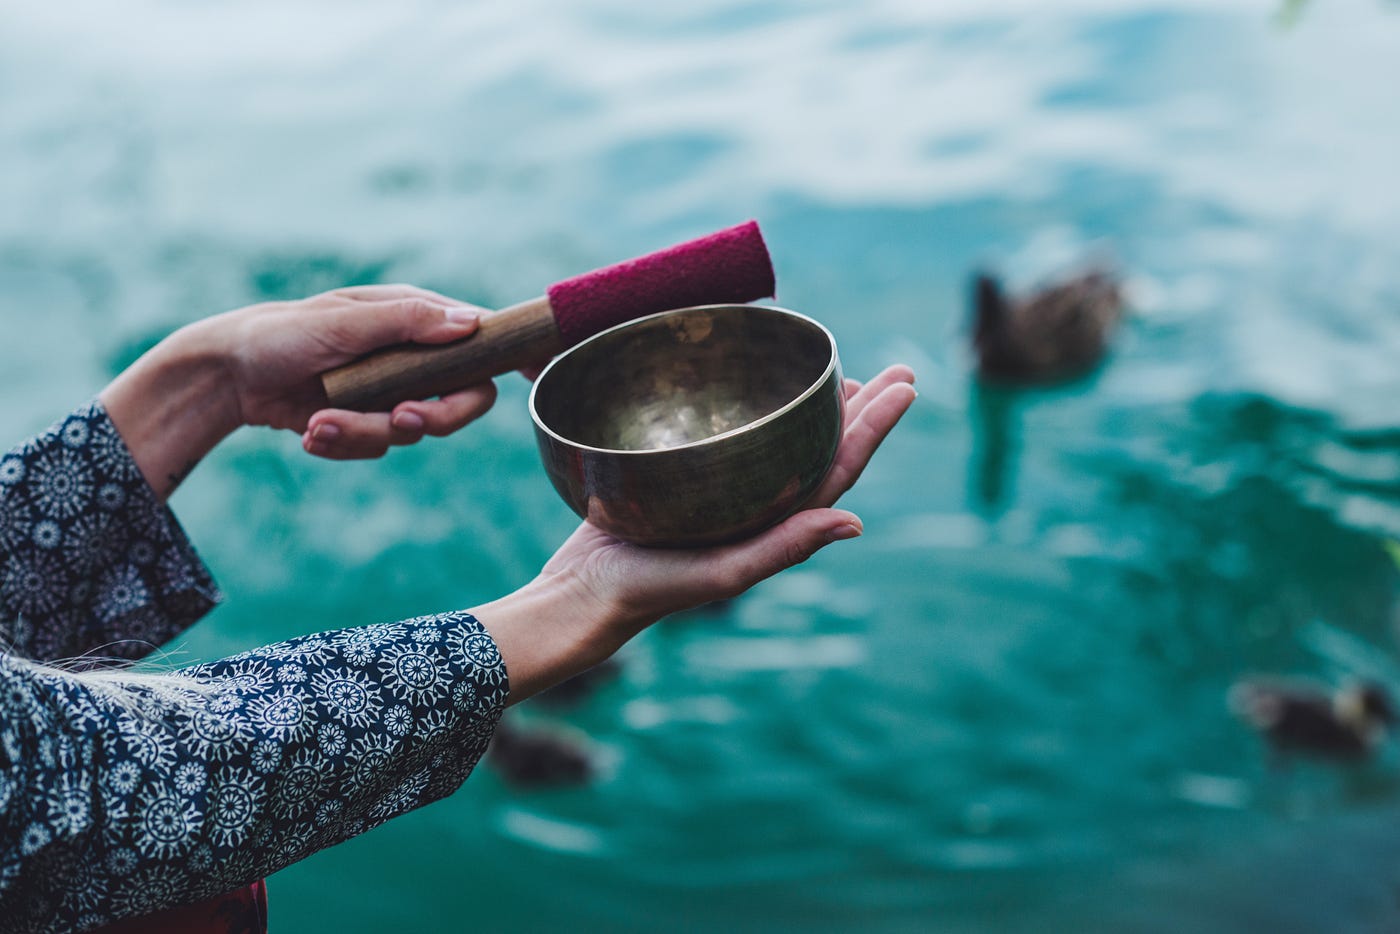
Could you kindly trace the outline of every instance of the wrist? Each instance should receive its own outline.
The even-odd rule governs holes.
[[[625,643],[630,635],[623,621],[576,580],[561,575],[541,576],[515,592],[470,611],[490,633],[502,656],[511,688],[510,703],[514,704],[603,662]]]
[[[225,437],[244,424],[235,377],[237,366],[234,354],[243,338],[238,334],[235,313],[230,312],[196,321],[174,332],[162,343],[166,349],[166,379],[173,383],[178,380],[188,380],[192,386],[184,395],[186,404],[199,412],[202,419],[207,420],[209,430]]]
[[[133,456],[139,469],[160,498],[165,499],[203,456],[240,424],[239,408],[228,377],[228,362],[211,319],[188,326],[167,337],[124,371],[99,394],[99,399]]]

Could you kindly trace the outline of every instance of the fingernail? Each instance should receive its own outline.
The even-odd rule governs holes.
[[[469,308],[457,306],[448,308],[445,312],[447,323],[464,326],[474,324],[480,320],[480,316],[479,312]]]
[[[848,522],[831,529],[827,534],[828,541],[832,542],[850,539],[860,536],[863,531],[862,527],[856,522]]]
[[[316,441],[327,442],[333,441],[340,436],[341,430],[337,425],[330,423],[322,423],[312,431],[311,438]]]
[[[399,429],[407,431],[416,431],[421,430],[424,426],[424,419],[418,414],[412,411],[406,410],[394,414],[391,420],[392,425]]]

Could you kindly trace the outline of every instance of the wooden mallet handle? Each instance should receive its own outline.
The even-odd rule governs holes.
[[[322,382],[331,407],[364,411],[388,410],[401,401],[434,397],[489,380],[495,376],[548,359],[565,349],[547,297],[539,297],[484,316],[475,335],[447,345],[402,345],[382,350],[322,374]]]
[[[756,223],[751,221],[716,233],[557,283],[543,295],[483,317],[476,334],[448,345],[403,345],[387,348],[321,375],[330,406],[361,411],[386,411],[403,400],[427,398],[452,392],[522,367],[541,364],[586,337],[624,321],[673,308],[716,303],[740,303],[775,295],[772,264]]]

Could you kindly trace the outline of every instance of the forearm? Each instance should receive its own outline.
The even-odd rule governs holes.
[[[123,372],[98,397],[131,452],[142,475],[163,502],[193,468],[213,447],[242,423],[237,398],[232,386],[226,347],[221,344],[215,318],[188,326],[168,337]]]

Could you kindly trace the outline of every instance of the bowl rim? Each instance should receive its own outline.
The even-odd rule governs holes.
[[[626,321],[594,334],[562,352],[547,364],[533,382],[528,399],[528,408],[535,427],[560,443],[581,451],[622,456],[653,454],[690,450],[720,442],[773,421],[796,408],[828,381],[839,366],[839,357],[835,337],[829,329],[810,316],[777,305],[733,303],[717,303],[670,309]],[[820,375],[802,392],[787,403],[762,417],[715,435],[678,445],[641,449],[622,449],[598,447],[581,443],[561,435],[544,422],[537,411],[536,398],[539,389],[552,369],[578,349],[613,333],[650,321],[677,314],[716,309],[743,309],[749,311],[772,312],[798,319],[815,327],[826,337],[830,355]]]

